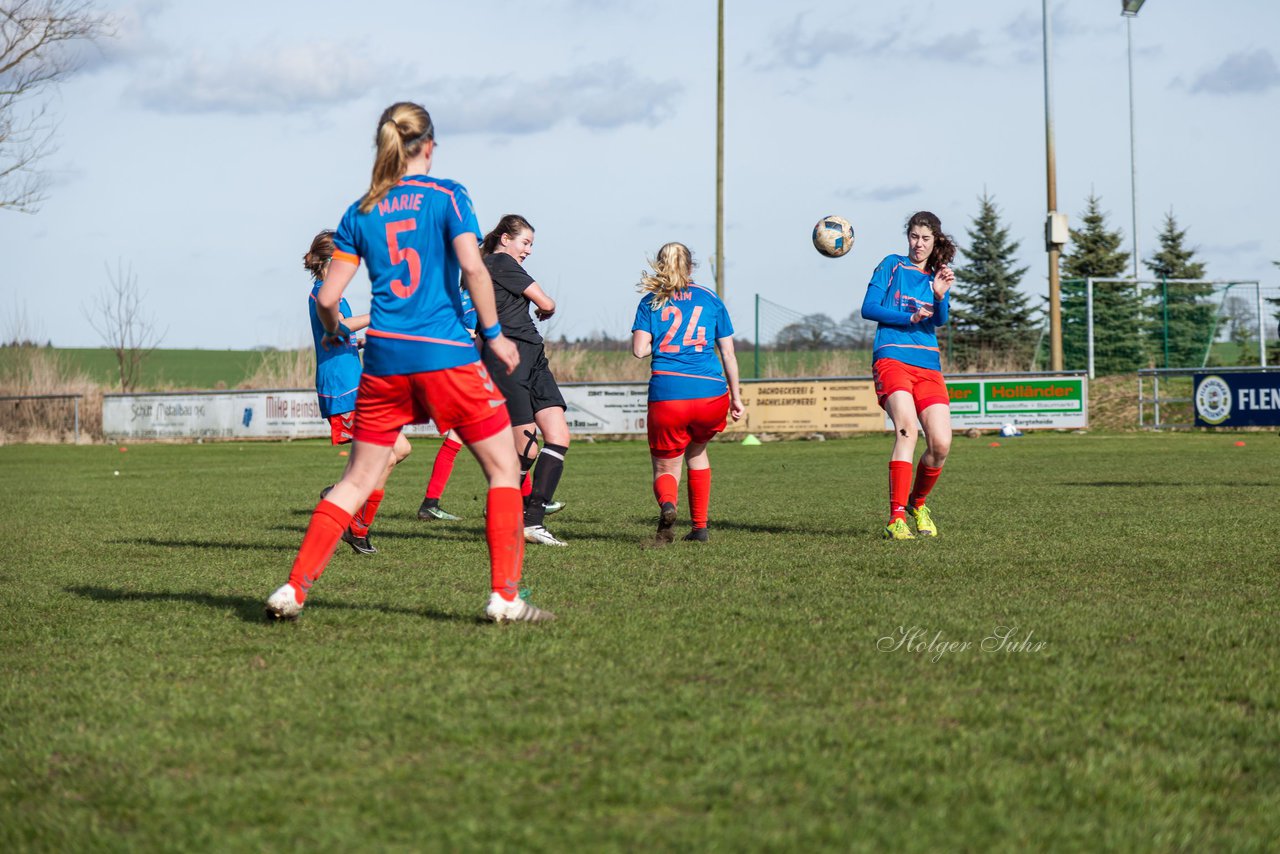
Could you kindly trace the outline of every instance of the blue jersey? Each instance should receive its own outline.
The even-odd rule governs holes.
[[[655,295],[649,293],[640,300],[632,329],[647,332],[653,337],[651,375],[648,396],[649,401],[678,400],[714,397],[727,393],[728,388],[715,344],[718,339],[732,337],[734,330],[726,308],[713,292],[691,283],[687,288],[675,294],[661,307],[654,308]]]
[[[888,358],[913,366],[935,370],[942,370],[936,329],[946,323],[949,315],[950,291],[939,301],[932,292],[933,276],[915,266],[906,255],[889,255],[878,265],[873,274],[861,309],[862,317],[879,323],[873,343],[873,359]],[[932,307],[933,316],[912,324],[909,318],[922,306]]]
[[[480,232],[469,196],[461,183],[421,175],[404,177],[367,213],[360,213],[358,201],[347,210],[334,236],[335,258],[357,264],[363,259],[368,267],[372,295],[371,322],[366,334],[364,370],[374,376],[400,375],[451,368],[477,361],[478,353],[464,326],[459,262],[453,247],[454,238],[466,234],[480,240]]]
[[[323,282],[317,280],[312,288],[309,298],[309,314],[316,356],[316,386],[321,417],[327,418],[353,411],[356,407],[356,397],[362,369],[356,341],[352,339],[344,346],[333,346],[326,350],[320,344],[325,332],[317,313],[316,296]],[[338,310],[344,319],[353,316],[346,300],[341,299]]]

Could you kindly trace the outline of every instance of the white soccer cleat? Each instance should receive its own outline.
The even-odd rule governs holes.
[[[533,606],[518,596],[510,601],[503,599],[499,593],[493,592],[486,607],[484,615],[487,620],[497,623],[516,622],[547,622],[555,619],[555,615],[548,611]]]
[[[556,546],[567,546],[565,542],[558,539],[541,524],[536,526],[528,526],[524,528],[524,538],[526,543]]]
[[[266,613],[269,618],[279,620],[289,620],[296,619],[303,608],[303,603],[298,601],[295,588],[291,584],[286,583],[275,591],[268,599],[266,603]]]

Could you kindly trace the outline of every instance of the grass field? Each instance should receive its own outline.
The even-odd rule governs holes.
[[[143,362],[140,388],[147,389],[169,388],[194,389],[235,388],[253,373],[255,367],[261,362],[262,353],[252,350],[187,350],[165,349],[153,351]],[[70,367],[83,372],[112,391],[119,391],[119,374],[115,355],[111,350],[87,348],[53,348]]]
[[[932,504],[943,534],[935,541],[880,541],[889,440],[881,436],[815,443],[713,446],[712,543],[643,551],[654,517],[643,444],[575,444],[560,495],[569,506],[549,524],[569,548],[530,548],[525,571],[531,600],[561,615],[552,626],[487,627],[476,620],[487,591],[477,466],[462,457],[443,504],[467,519],[449,524],[413,519],[435,445],[426,441],[394,477],[372,537],[382,553],[362,559],[342,547],[296,624],[264,623],[261,602],[284,579],[318,489],[336,476],[343,460],[322,443],[0,448],[6,526],[0,542],[0,850],[988,850],[1273,850],[1280,828],[1280,673],[1270,639],[1280,619],[1280,544],[1274,525],[1280,461],[1275,434],[1046,435],[958,441]]]

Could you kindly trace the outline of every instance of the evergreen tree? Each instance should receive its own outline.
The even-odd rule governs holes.
[[[1215,329],[1216,311],[1211,299],[1214,289],[1212,284],[1199,282],[1192,284],[1155,284],[1148,289],[1146,334],[1148,351],[1155,364],[1165,367],[1195,367],[1202,364]],[[1187,230],[1179,228],[1172,211],[1166,214],[1163,228],[1159,235],[1159,250],[1143,263],[1156,279],[1204,279],[1206,265],[1194,259],[1195,250],[1183,246]]]
[[[1035,311],[1028,306],[1028,297],[1017,289],[1028,268],[1013,266],[1019,243],[1010,241],[1008,228],[1002,225],[994,200],[985,192],[980,198],[980,208],[967,232],[970,243],[962,252],[968,263],[955,269],[956,281],[952,296],[952,329],[950,357],[958,366],[966,368],[998,368],[1011,361],[1020,367],[1029,367],[1037,337]]]
[[[1070,230],[1072,251],[1061,258],[1064,368],[1083,369],[1087,367],[1087,333],[1086,278],[1122,278],[1131,254],[1120,250],[1124,237],[1121,232],[1109,230],[1098,197],[1091,193],[1082,216],[1082,228]],[[1142,302],[1135,286],[1115,283],[1094,284],[1094,346],[1096,371],[1100,374],[1134,371],[1142,365],[1143,357],[1139,326],[1142,321]]]
[[[1280,340],[1270,345],[1270,349],[1268,355],[1267,363],[1273,365],[1280,361]],[[1265,300],[1277,308],[1277,310],[1273,316],[1280,325],[1280,298],[1273,298],[1269,297]],[[1280,268],[1280,261],[1273,261],[1273,265]],[[1259,334],[1265,336],[1267,331],[1264,329],[1259,331]]]

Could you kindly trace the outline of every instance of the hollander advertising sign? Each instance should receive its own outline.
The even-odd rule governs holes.
[[[1088,427],[1088,394],[1086,377],[1082,376],[1050,377],[1039,376],[961,379],[947,381],[953,429],[997,429],[1009,424],[1019,429],[1082,429]],[[891,430],[892,426],[886,415],[885,423]]]
[[[1201,372],[1194,375],[1194,393],[1195,425],[1204,427],[1280,426],[1280,371],[1236,372],[1223,371],[1217,373]]]

